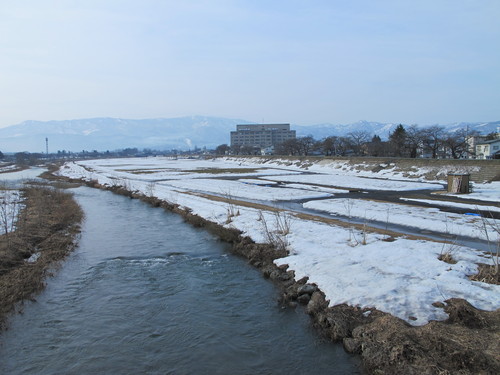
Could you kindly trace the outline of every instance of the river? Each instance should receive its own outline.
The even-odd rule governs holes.
[[[21,182],[29,180],[34,179],[42,173],[46,171],[47,169],[40,167],[33,167],[31,168],[15,172],[0,173],[0,182],[8,184],[19,185]]]
[[[81,187],[73,190],[86,215],[78,248],[48,280],[46,289],[32,302],[25,303],[23,314],[15,314],[9,320],[9,329],[0,334],[0,374],[291,374],[361,374],[359,358],[346,354],[341,346],[321,339],[311,326],[308,316],[300,309],[282,308],[277,302],[278,292],[275,286],[242,259],[229,253],[228,246],[207,232],[184,223],[181,217],[141,202],[96,189]]]

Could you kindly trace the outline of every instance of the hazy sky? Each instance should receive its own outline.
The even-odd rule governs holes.
[[[27,120],[57,120],[92,117],[148,118],[192,115],[222,116],[260,122],[287,122],[304,125],[324,122],[346,123],[364,120],[425,125],[461,121],[500,121],[500,0],[494,0],[317,0],[236,0],[176,1],[146,0],[0,0],[0,128]]]

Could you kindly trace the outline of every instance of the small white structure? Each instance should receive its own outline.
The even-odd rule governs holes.
[[[261,149],[261,154],[264,155],[272,155],[274,152],[274,146],[271,146],[267,147]]]

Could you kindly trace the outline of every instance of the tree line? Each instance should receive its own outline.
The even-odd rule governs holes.
[[[353,131],[344,136],[329,136],[319,140],[314,139],[311,135],[290,139],[274,147],[274,154],[279,155],[302,156],[314,155],[335,156],[363,156],[386,157],[400,157],[415,158],[419,157],[438,158],[459,158],[470,157],[475,151],[469,147],[468,138],[479,135],[478,131],[469,131],[465,129],[454,131],[448,131],[442,126],[432,126],[424,128],[413,125],[406,127],[400,123],[389,136],[388,140],[384,141],[377,135],[372,136],[366,131]],[[260,153],[260,149],[248,146],[231,147],[225,144],[218,146],[215,150],[217,154],[225,154],[248,155]],[[485,139],[494,139],[496,135],[492,132]]]
[[[34,166],[47,161],[77,159],[81,159],[123,157],[141,157],[161,155],[166,156],[176,155],[179,151],[175,150],[161,151],[147,148],[140,150],[137,148],[127,148],[113,151],[101,151],[93,150],[91,151],[83,150],[79,152],[75,152],[63,150],[48,154],[42,153],[19,152],[12,154],[3,154],[0,150],[0,162],[5,163],[9,163],[24,167]]]

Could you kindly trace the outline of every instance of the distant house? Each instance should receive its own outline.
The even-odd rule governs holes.
[[[261,148],[261,150],[260,151],[262,155],[270,155],[274,154],[275,151],[274,146],[268,146],[270,147]]]
[[[486,136],[482,135],[475,135],[471,136],[467,136],[466,139],[466,152],[468,157],[471,158],[475,158],[476,152],[476,147],[478,143],[482,143],[486,140]]]
[[[263,152],[268,153],[277,145],[287,140],[296,138],[296,130],[290,130],[290,124],[250,124],[246,125],[237,125],[237,131],[231,131],[231,148],[235,149],[240,148],[251,148],[259,150],[259,153]]]
[[[500,159],[500,138],[492,140],[486,141],[481,141],[476,144],[476,159]]]

